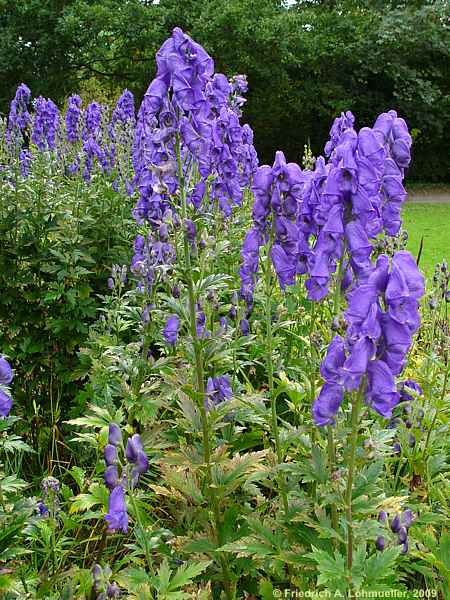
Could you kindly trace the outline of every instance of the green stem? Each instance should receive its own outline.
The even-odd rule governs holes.
[[[429,428],[426,439],[424,447],[423,452],[424,459],[426,459],[426,454],[431,434],[436,424],[439,413],[439,408],[436,408],[434,416]],[[449,367],[447,363],[446,368],[441,395],[440,400],[438,407],[442,403],[446,394],[448,379]]]
[[[330,424],[327,428],[328,461],[330,479],[332,477],[336,467],[336,450],[333,431],[333,428]],[[335,531],[338,531],[338,514],[336,502],[332,502],[331,507],[331,514],[332,526]],[[337,544],[337,540],[335,540],[335,544]]]
[[[268,246],[267,251],[265,270],[265,309],[266,331],[266,363],[271,411],[271,421],[274,438],[277,461],[277,466],[283,463],[283,457],[278,426],[278,421],[276,403],[276,396],[274,392],[273,369],[273,343],[272,320],[271,309],[272,276],[270,260],[270,256],[273,240],[273,229],[272,229]],[[284,483],[279,476],[279,486],[285,514],[287,517],[289,509],[287,495]]]
[[[349,575],[350,595],[351,598],[352,580],[351,572],[353,564],[353,530],[352,497],[356,451],[359,422],[359,414],[364,394],[365,382],[363,381],[358,391],[353,395],[352,400],[351,425],[350,444],[350,451],[348,471],[347,485],[345,497],[347,524],[347,559],[346,564]]]
[[[131,501],[135,515],[136,521],[139,527],[144,545],[144,549],[146,558],[147,565],[151,575],[155,576],[155,573],[148,546],[147,539],[143,525],[141,520],[139,511],[136,502],[134,495],[134,490],[131,490],[129,496],[131,499]]]
[[[185,232],[183,239],[184,263],[187,283],[189,311],[189,322],[195,358],[196,390],[199,399],[198,404],[201,418],[203,450],[206,469],[207,496],[210,501],[214,517],[214,527],[218,545],[222,547],[223,543],[221,532],[221,516],[219,502],[213,484],[208,416],[204,401],[205,392],[203,354],[200,341],[197,334],[196,321],[196,302],[194,286],[192,277],[191,258],[188,238]],[[176,148],[179,186],[180,192],[182,217],[183,221],[187,218],[187,204],[185,183],[180,150],[180,141],[178,138]],[[223,553],[218,553],[218,557],[222,571],[224,589],[227,600],[233,600],[235,596],[231,580],[227,559]]]

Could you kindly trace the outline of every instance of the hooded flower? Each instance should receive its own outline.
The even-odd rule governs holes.
[[[229,375],[224,375],[222,376],[208,378],[205,402],[205,407],[208,409],[212,408],[223,402],[232,398],[233,394],[231,387]]]
[[[12,381],[13,377],[13,372],[11,367],[9,363],[2,357],[0,357],[0,384],[7,386],[8,384],[9,386]]]
[[[6,392],[1,389],[0,390],[0,416],[6,417],[8,416],[12,406],[12,398]]]
[[[344,391],[351,392],[359,388],[364,380],[365,403],[383,417],[390,418],[393,409],[402,398],[396,387],[395,376],[400,374],[406,362],[406,356],[412,342],[412,336],[419,326],[418,300],[424,292],[423,279],[411,255],[405,252],[397,252],[392,259],[390,269],[388,257],[381,255],[363,282],[355,285],[348,295],[348,308],[345,313],[346,329],[345,339],[335,335],[321,364],[321,374],[325,381],[322,391],[313,406],[314,421],[319,425],[331,424],[336,417],[331,410],[340,408],[336,398],[342,399]],[[411,389],[415,389],[413,381]]]
[[[171,315],[167,320],[163,331],[163,335],[167,343],[172,346],[176,346],[175,345],[177,341],[178,333],[180,327],[180,323],[179,318],[175,315]]]
[[[108,531],[113,533],[121,529],[123,533],[127,533],[128,529],[128,517],[125,499],[125,491],[123,485],[117,485],[112,491],[109,498],[108,507],[108,512],[105,516],[105,519],[108,523]]]

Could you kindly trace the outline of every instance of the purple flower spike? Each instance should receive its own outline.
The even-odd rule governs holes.
[[[4,385],[8,385],[12,382],[13,376],[13,372],[11,367],[9,363],[2,357],[0,357],[0,384]]]
[[[121,529],[123,533],[127,533],[128,529],[128,517],[125,499],[125,491],[122,485],[117,485],[112,491],[109,498],[108,508],[108,512],[105,516],[105,519],[108,523],[108,532],[115,532]]]
[[[109,429],[108,442],[114,446],[119,446],[122,441],[122,434],[120,428],[116,423],[112,422],[109,426]]]

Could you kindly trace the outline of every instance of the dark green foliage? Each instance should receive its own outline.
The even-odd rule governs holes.
[[[290,160],[298,160],[309,138],[315,155],[322,153],[331,120],[342,110],[351,110],[358,115],[358,125],[372,125],[378,113],[394,108],[406,119],[415,139],[411,176],[423,180],[448,181],[450,144],[445,132],[449,129],[450,57],[449,3],[442,0],[423,2],[363,2],[355,0],[299,2],[288,8],[279,0],[163,0],[158,4],[136,0],[107,0],[92,2],[77,0],[58,0],[13,2],[1,0],[0,34],[0,110],[6,112],[15,87],[24,80],[36,96],[40,93],[60,100],[68,93],[79,89],[80,82],[93,78],[113,94],[125,86],[142,96],[154,73],[154,53],[175,26],[180,26],[195,37],[215,58],[217,70],[229,73],[246,73],[250,81],[245,117],[254,129],[257,148],[262,162],[270,162],[276,149],[283,147]]]
[[[102,178],[95,179],[89,187],[80,178],[70,179],[49,176],[45,171],[43,159],[29,180],[19,182],[16,190],[3,181],[0,205],[0,283],[2,291],[0,298],[0,344],[2,351],[10,357],[16,374],[13,390],[17,403],[16,413],[23,414],[28,422],[27,431],[32,446],[39,449],[39,459],[45,462],[50,445],[53,458],[60,434],[59,421],[68,415],[79,384],[73,374],[78,349],[86,340],[90,324],[98,317],[99,295],[107,290],[107,280],[113,263],[128,264],[131,250],[130,212],[132,203],[126,197],[111,191],[110,182]]]

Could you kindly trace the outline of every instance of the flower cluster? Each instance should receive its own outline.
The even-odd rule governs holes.
[[[423,394],[421,387],[417,383],[412,380],[406,380],[399,383],[397,387],[399,395],[399,406],[402,406],[401,416],[396,416],[392,418],[388,425],[388,429],[397,429],[399,425],[403,424],[406,429],[409,433],[407,441],[410,448],[414,448],[416,444],[416,435],[410,430],[414,429],[424,431],[422,424],[424,416],[424,410],[420,407],[414,407],[413,401],[415,396],[422,396]],[[397,432],[393,444],[393,452],[396,454],[400,453],[402,449]]]
[[[205,401],[205,409],[210,410],[225,401],[230,400],[233,396],[229,375],[223,375],[216,377],[208,377],[207,384]]]
[[[252,306],[254,289],[258,268],[260,247],[270,240],[270,254],[280,285],[284,289],[286,285],[294,285],[297,272],[299,245],[299,233],[297,223],[297,219],[302,188],[305,182],[305,177],[298,165],[294,163],[287,163],[283,152],[277,151],[273,166],[264,165],[259,167],[253,179],[252,188],[255,198],[252,212],[253,226],[246,235],[241,251],[241,263],[240,272],[241,284],[240,295],[246,301],[249,311]]]
[[[402,555],[408,553],[408,531],[414,520],[414,514],[409,508],[402,513],[394,515],[390,522],[390,530],[397,535],[397,543],[402,546],[401,551]],[[386,545],[385,537],[380,535],[377,538],[375,543],[376,547],[379,551],[383,551],[385,549]],[[378,516],[378,521],[383,524],[387,525],[389,524],[387,512],[381,511]]]
[[[200,208],[208,183],[212,202],[217,202],[225,214],[229,214],[232,205],[241,203],[243,189],[248,183],[256,164],[256,154],[253,147],[250,127],[240,125],[236,105],[242,103],[236,100],[236,90],[243,90],[243,82],[231,84],[223,74],[215,74],[213,61],[203,48],[176,27],[172,35],[162,46],[157,54],[157,72],[144,97],[138,115],[133,157],[136,179],[140,196],[134,211],[137,222],[147,221],[156,229],[168,210],[177,208],[175,201],[178,188],[177,163],[180,154],[184,181],[188,194],[188,199],[196,208]]]
[[[81,109],[82,101],[79,95],[75,94],[69,97],[68,101],[68,105],[65,117],[65,128],[67,141],[72,144],[79,142],[81,133],[80,129],[82,113]]]
[[[16,147],[29,142],[27,131],[32,121],[31,116],[28,110],[28,105],[31,99],[31,90],[23,83],[17,87],[15,96],[10,105],[10,111],[8,119],[8,124],[5,135],[8,146]]]
[[[366,404],[388,419],[400,399],[395,383],[395,378],[404,368],[407,353],[412,343],[412,337],[419,327],[418,301],[424,292],[424,280],[409,252],[400,251],[394,255],[389,271],[389,258],[382,254],[365,282],[356,284],[348,295],[348,306],[345,317],[347,327],[345,339],[338,335],[333,338],[321,367],[321,374],[325,383],[313,406],[313,417],[318,426],[333,424],[345,391],[352,392],[363,384]]]
[[[10,395],[8,387],[11,383],[13,379],[13,373],[12,369],[10,365],[4,357],[0,357],[0,416],[4,417],[8,416],[12,406],[12,399]]]
[[[60,490],[60,481],[52,476],[48,476],[41,481],[42,499],[37,502],[36,507],[41,518],[46,518],[50,516],[55,517],[59,507],[59,501],[58,494]]]
[[[140,476],[148,471],[149,465],[148,457],[145,453],[139,433],[128,438],[125,450],[125,461],[119,477],[120,462],[119,457],[119,448],[123,448],[122,432],[116,423],[111,423],[109,427],[108,443],[104,450],[105,469],[104,480],[106,485],[111,491],[109,499],[108,512],[104,518],[109,524],[108,531],[115,531],[121,529],[125,534],[128,529],[128,517],[125,499],[125,490],[128,486],[131,491],[137,486]]]
[[[87,106],[84,116],[84,125],[82,131],[84,162],[83,177],[86,182],[90,182],[94,163],[95,158],[103,171],[108,172],[110,165],[110,158],[106,147],[103,140],[103,130],[102,125],[103,107],[95,101]]]
[[[60,129],[60,115],[59,110],[51,99],[46,99],[40,96],[34,102],[35,109],[31,139],[34,145],[41,151],[54,151],[55,149],[57,135]]]
[[[300,233],[299,272],[310,274],[306,284],[309,300],[320,300],[327,295],[331,274],[335,272],[338,261],[345,259],[343,274],[350,268],[358,279],[364,279],[371,269],[372,242],[380,232],[395,236],[401,226],[400,209],[406,195],[402,182],[405,168],[409,165],[411,140],[405,121],[397,116],[395,110],[380,115],[372,128],[364,127],[357,133],[353,127],[355,117],[349,112],[341,115],[333,124],[325,151],[330,157],[328,163],[320,156],[316,163],[315,170],[307,174],[308,181],[303,190],[298,222]]]
[[[157,270],[163,272],[166,267],[172,265],[176,258],[174,246],[168,242],[168,226],[163,222],[154,234],[150,234],[146,237],[138,235],[134,242],[134,254],[132,258],[130,269],[133,274],[139,279],[139,290],[150,292],[154,283]]]
[[[97,563],[92,570],[92,574],[94,583],[93,590],[97,593],[96,600],[104,600],[118,598],[121,596],[121,590],[115,582],[111,583],[110,580],[112,572],[109,566],[102,567]]]

